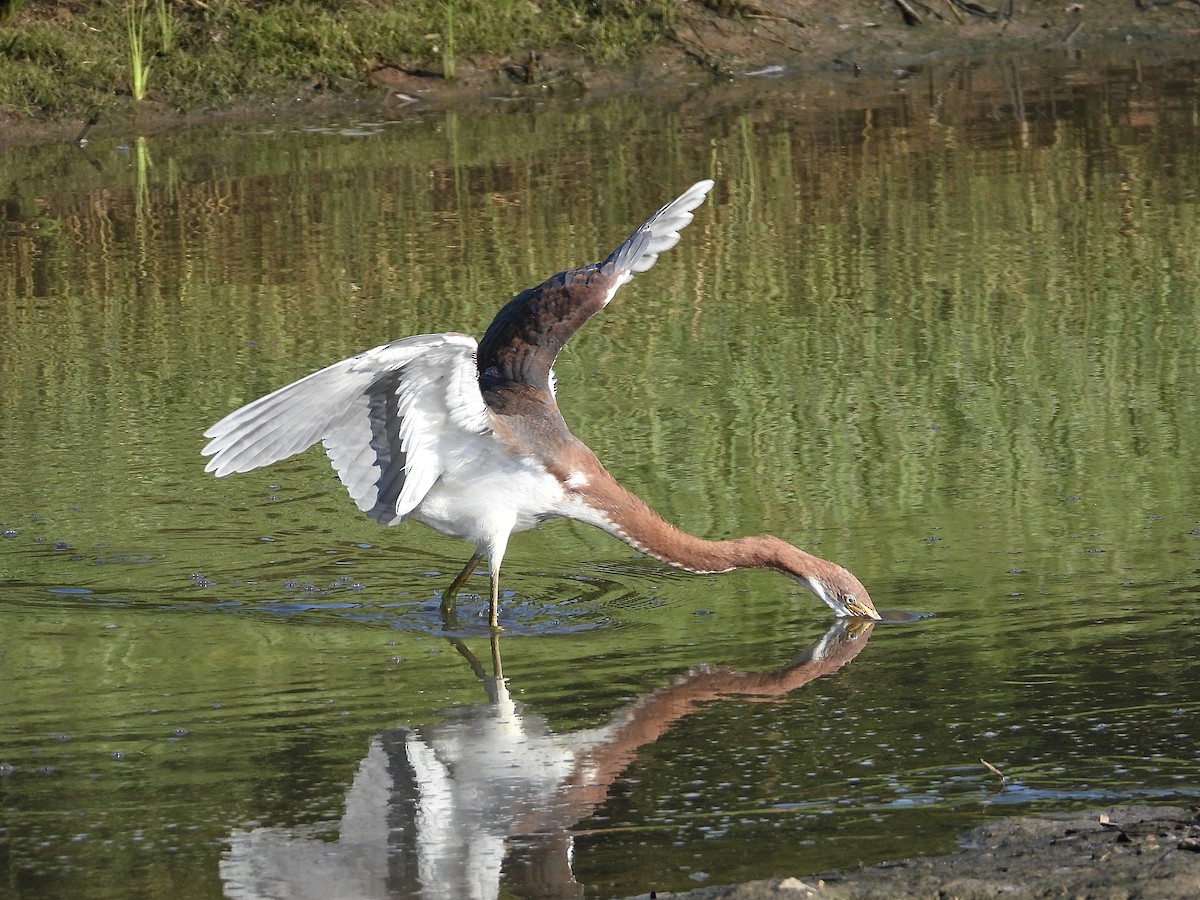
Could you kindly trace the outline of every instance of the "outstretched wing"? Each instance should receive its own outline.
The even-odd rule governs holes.
[[[551,371],[556,356],[569,338],[593,315],[609,303],[618,289],[637,273],[651,268],[661,253],[675,245],[680,239],[679,231],[693,221],[692,210],[699,206],[714,183],[709,179],[698,182],[647,220],[604,261],[557,274],[542,284],[518,294],[500,310],[479,344],[478,367],[485,389],[501,388],[506,381],[524,384],[552,396]]]
[[[451,448],[461,444],[464,433],[479,435],[489,432],[489,414],[478,388],[475,340],[465,334],[449,333],[411,337],[383,345],[327,367],[232,412],[205,432],[210,441],[201,452],[212,457],[205,468],[218,476],[247,471],[290,457],[321,440],[337,473],[358,508],[384,525],[394,524],[413,511],[451,460]]]

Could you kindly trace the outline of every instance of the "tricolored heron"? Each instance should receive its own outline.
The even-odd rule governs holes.
[[[798,580],[840,616],[880,618],[863,584],[849,571],[770,535],[710,541],[680,531],[619,483],[588,447],[571,433],[557,406],[552,366],[565,342],[636,274],[650,269],[661,253],[674,246],[714,183],[705,179],[652,215],[603,262],[562,272],[512,298],[499,312],[480,341],[459,332],[421,335],[393,341],[324,368],[232,412],[206,431],[207,470],[221,476],[275,463],[322,441],[336,472],[359,509],[385,526],[410,518],[475,546],[473,555],[443,595],[443,609],[452,609],[458,591],[486,555],[490,577],[490,625],[498,628],[499,573],[510,535],[558,516],[595,525],[651,557],[692,573],[718,573],[749,567],[774,569]]]

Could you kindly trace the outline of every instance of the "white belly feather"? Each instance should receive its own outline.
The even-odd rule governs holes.
[[[443,534],[484,547],[500,535],[532,528],[547,518],[563,515],[567,508],[566,493],[559,481],[537,462],[526,458],[515,458],[494,451],[489,455],[480,455],[470,462],[444,471],[409,517]]]

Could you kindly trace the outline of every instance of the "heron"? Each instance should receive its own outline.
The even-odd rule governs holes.
[[[603,261],[561,272],[515,296],[501,308],[479,342],[467,334],[451,332],[404,337],[336,362],[229,413],[205,432],[206,471],[219,477],[248,471],[288,458],[321,441],[339,478],[361,512],[388,527],[410,519],[474,546],[473,554],[442,595],[442,612],[453,611],[458,593],[485,556],[490,584],[489,625],[498,629],[500,568],[511,535],[559,517],[594,525],[648,556],[691,573],[710,574],[748,568],[776,569],[807,588],[839,617],[880,618],[863,584],[848,570],[770,534],[709,541],[678,529],[615,479],[588,446],[572,434],[558,407],[553,366],[567,340],[613,299],[619,289],[673,247],[714,184],[703,179],[653,214]]]

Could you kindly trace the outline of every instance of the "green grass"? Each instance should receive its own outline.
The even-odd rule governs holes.
[[[160,53],[170,53],[173,46],[175,37],[175,22],[170,3],[166,0],[156,0],[155,7],[155,15],[158,27]]]
[[[25,5],[25,0],[0,0],[0,23],[6,23],[12,19],[16,14]]]
[[[140,101],[145,99],[151,64],[146,52],[146,22],[148,13],[147,0],[130,0],[126,12],[126,19],[130,65],[130,91],[134,99]]]
[[[456,73],[456,67],[454,37],[454,15],[455,11],[454,0],[448,0],[445,4],[445,25],[443,38],[444,44],[442,51],[442,71],[443,77],[449,80],[454,78]]]
[[[226,106],[257,98],[278,97],[313,89],[350,91],[367,84],[371,69],[384,64],[461,76],[465,62],[479,54],[526,56],[530,51],[569,47],[596,64],[619,63],[631,59],[670,33],[674,0],[543,0],[537,6],[525,0],[207,0],[204,4],[172,0],[67,0],[63,3],[20,5],[0,28],[0,110],[23,115],[70,117],[91,109],[116,107],[145,92],[153,69],[153,98],[168,106],[189,110]],[[112,46],[128,45],[128,53],[117,57]]]

